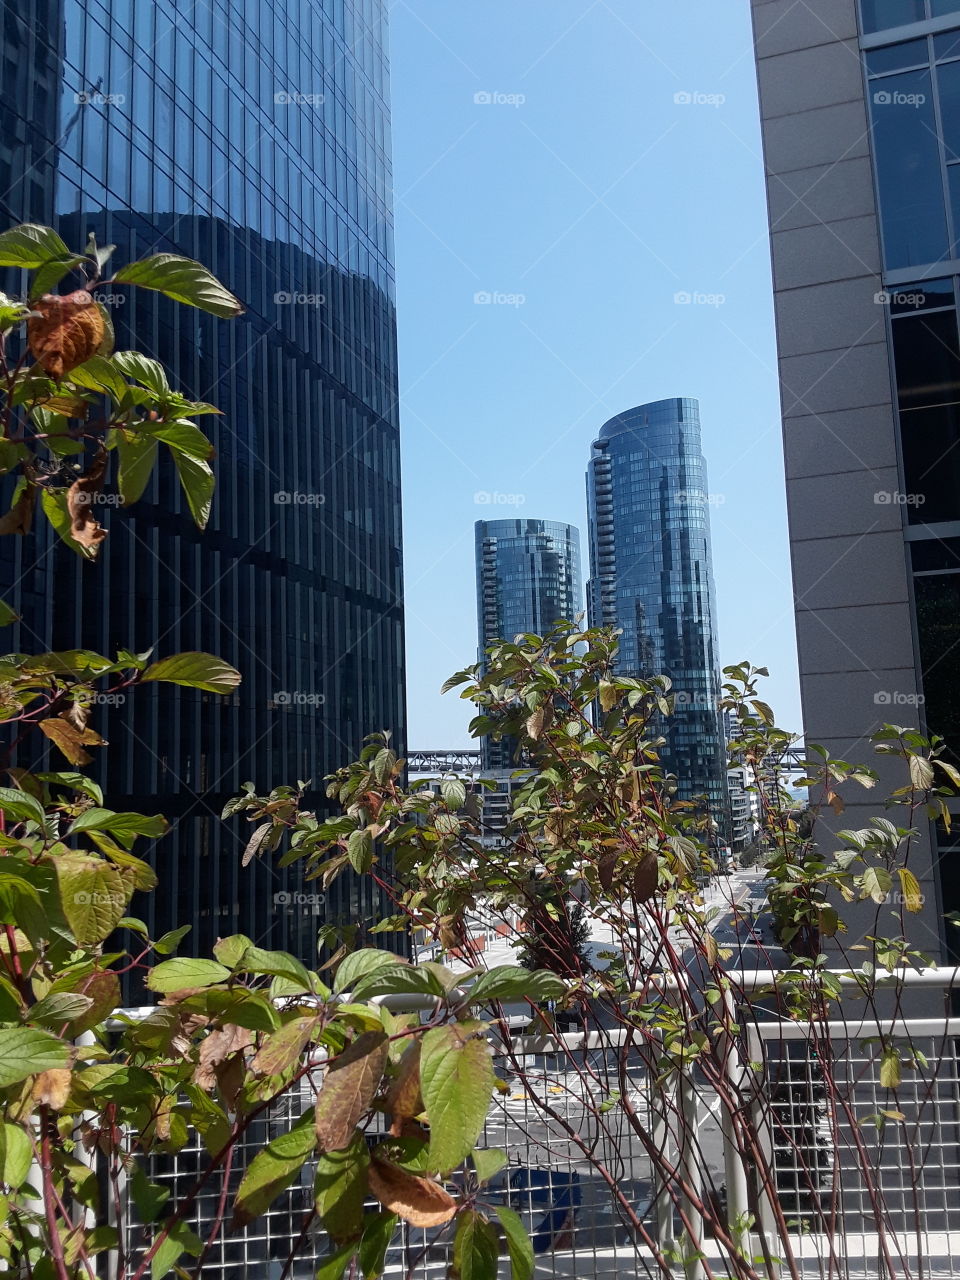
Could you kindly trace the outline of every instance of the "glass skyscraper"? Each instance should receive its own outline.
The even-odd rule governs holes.
[[[591,573],[587,594],[590,626],[611,626],[620,630],[619,672],[642,679],[661,673],[672,679],[676,713],[664,723],[664,767],[677,775],[680,798],[707,797],[711,814],[727,829],[727,801],[725,752],[719,710],[719,667],[705,459],[702,452],[698,401],[687,398],[671,398],[630,409],[607,422],[594,443],[586,477]]]
[[[489,645],[527,633],[543,635],[559,621],[572,621],[583,611],[579,532],[574,526],[554,521],[525,518],[476,521],[475,530],[478,626],[480,659]],[[494,770],[512,767],[515,744],[509,740],[497,742],[483,739],[483,766]]]
[[[0,547],[0,592],[24,619],[6,633],[10,650],[68,647],[212,651],[241,669],[244,683],[228,701],[171,686],[139,690],[121,706],[97,708],[95,724],[110,742],[101,771],[109,805],[166,813],[174,829],[155,849],[163,890],[154,896],[152,930],[192,922],[191,948],[201,952],[217,937],[237,930],[313,959],[322,916],[358,921],[372,911],[355,881],[336,885],[326,901],[303,898],[299,881],[263,862],[241,869],[246,823],[219,821],[220,806],[249,778],[261,789],[311,779],[310,800],[323,809],[322,776],[355,754],[365,734],[386,727],[404,744],[401,540],[386,20],[384,0],[3,0],[0,39],[4,92],[0,108],[0,219],[53,223],[71,246],[83,247],[88,233],[116,246],[117,264],[161,250],[201,259],[246,304],[246,316],[228,323],[124,285],[110,299],[119,348],[133,347],[163,363],[174,386],[217,405],[224,416],[203,420],[215,443],[217,487],[209,529],[196,532],[165,459],[143,499],[129,510],[100,516],[111,532],[98,565],[82,563],[44,528]]]

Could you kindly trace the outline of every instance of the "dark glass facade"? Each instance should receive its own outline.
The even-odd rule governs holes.
[[[477,520],[475,530],[479,655],[482,660],[486,648],[499,641],[512,641],[516,636],[529,633],[543,635],[559,621],[573,621],[583,610],[579,531],[570,525],[544,519]],[[484,766],[493,770],[511,767],[516,746],[511,741],[493,742],[485,738],[482,745]]]
[[[960,11],[960,0],[860,0],[862,25],[864,33],[873,33],[929,19],[951,15]]]
[[[725,753],[719,710],[719,667],[705,459],[702,452],[698,401],[675,397],[631,409],[606,422],[593,446],[587,476],[587,494],[591,573],[587,594],[590,625],[609,625],[621,630],[619,666],[622,673],[644,678],[663,673],[672,679],[676,711],[665,724],[664,765],[678,777],[679,794],[686,799],[707,795],[711,811],[727,830],[728,818]]]
[[[119,347],[134,347],[164,363],[173,384],[223,410],[203,423],[215,441],[218,485],[208,532],[196,532],[165,458],[143,499],[128,511],[102,515],[111,532],[98,565],[82,563],[42,528],[20,543],[8,537],[0,549],[0,593],[22,613],[23,623],[7,632],[11,650],[69,647],[212,651],[240,668],[244,683],[230,701],[168,686],[144,689],[121,705],[98,708],[97,726],[111,742],[100,770],[110,805],[166,813],[175,829],[155,848],[163,889],[153,897],[153,930],[191,921],[195,951],[236,929],[313,960],[321,918],[363,919],[375,907],[347,880],[323,902],[297,897],[306,886],[264,863],[240,869],[247,824],[219,822],[220,806],[249,778],[261,789],[311,778],[313,802],[323,808],[321,778],[357,751],[364,734],[387,727],[404,746],[400,496],[385,2],[364,0],[4,0],[1,51],[5,91],[0,106],[0,218],[55,223],[70,245],[116,243],[116,262],[163,250],[201,259],[245,302],[246,316],[228,323],[124,285],[111,300]]]

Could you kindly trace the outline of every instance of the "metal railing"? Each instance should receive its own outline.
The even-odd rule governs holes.
[[[855,1003],[859,982],[853,975],[837,975],[858,1012],[848,1021],[799,1022],[776,1011],[740,1008],[741,1025],[725,1065],[732,1086],[725,1099],[692,1068],[667,1085],[653,1079],[641,1056],[623,1055],[625,1029],[507,1039],[496,1047],[497,1072],[505,1088],[495,1096],[483,1143],[507,1152],[507,1163],[484,1197],[510,1206],[523,1217],[534,1245],[538,1277],[608,1280],[624,1276],[726,1277],[722,1250],[707,1234],[695,1202],[718,1201],[746,1256],[768,1256],[762,1272],[772,1280],[795,1275],[833,1280],[867,1280],[879,1274],[879,1259],[893,1259],[894,1273],[932,1280],[960,1275],[960,1019],[948,1016],[944,998],[959,980],[957,970],[898,974],[889,1012]],[[329,1246],[313,1217],[313,1170],[309,1166],[254,1224],[218,1239],[207,1260],[211,1275],[312,1277]],[[427,1232],[404,1226],[387,1257],[386,1276],[444,1277],[450,1260],[449,1230]],[[244,1138],[233,1177],[238,1184],[247,1160],[313,1103],[308,1087],[293,1091]],[[174,1156],[151,1157],[151,1177],[170,1186],[172,1203],[193,1184],[207,1159],[199,1139]],[[728,1108],[731,1095],[750,1108],[753,1132],[760,1135],[775,1185],[762,1185]],[[686,1241],[678,1208],[657,1178],[648,1143],[669,1156],[693,1193],[683,1204]],[[881,1045],[903,1049],[902,1081],[893,1087],[880,1081]],[[733,991],[749,994],[777,984],[777,973],[731,974]],[[924,992],[943,1003],[943,1014],[908,1016]],[[208,1203],[201,1196],[194,1216],[200,1232],[215,1210],[212,1187]],[[636,1232],[637,1219],[661,1252],[660,1261]],[[629,1223],[609,1176],[636,1216]],[[827,1082],[821,1065],[829,1043],[831,1071]],[[283,1272],[295,1241],[296,1258]],[[786,1218],[788,1240],[778,1231]]]

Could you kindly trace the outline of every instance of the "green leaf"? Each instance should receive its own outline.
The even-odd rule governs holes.
[[[226,981],[230,976],[230,970],[217,962],[207,959],[183,957],[177,957],[161,963],[151,970],[146,980],[147,987],[151,990],[162,993],[167,993],[191,987],[208,987]]]
[[[340,1150],[353,1141],[356,1127],[369,1109],[382,1079],[388,1056],[388,1042],[385,1031],[365,1031],[333,1061],[327,1072],[315,1103],[317,1139],[321,1148],[327,1152]]]
[[[69,255],[50,259],[37,268],[36,274],[30,284],[28,300],[33,301],[40,298],[45,294],[51,291],[58,282],[70,271],[84,260],[82,255],[67,254]]]
[[[185,1222],[181,1221],[173,1225],[155,1253],[151,1262],[151,1272],[152,1280],[159,1280],[168,1275],[184,1252],[192,1256],[199,1256],[202,1249],[202,1242]]]
[[[460,809],[466,801],[466,788],[463,782],[454,778],[443,778],[440,783],[440,790],[442,798],[449,808],[455,810]]]
[[[498,1268],[499,1242],[497,1232],[488,1221],[475,1211],[469,1210],[459,1214],[453,1245],[453,1271],[459,1280],[496,1280]]]
[[[157,954],[165,955],[173,952],[193,926],[186,925],[164,933],[154,944],[154,949]]]
[[[886,1047],[882,1053],[879,1077],[880,1086],[886,1088],[895,1088],[901,1084],[902,1075],[900,1053],[895,1047]]]
[[[359,874],[364,874],[370,870],[373,862],[373,838],[368,828],[354,830],[347,839],[347,855],[354,870]]]
[[[886,869],[881,867],[868,867],[864,872],[861,878],[863,892],[877,903],[883,903],[887,898],[892,887],[892,877]]]
[[[919,882],[913,872],[905,867],[900,867],[897,872],[900,879],[904,903],[908,911],[915,914],[922,910],[924,899]]]
[[[71,257],[69,248],[57,233],[49,227],[28,223],[18,225],[0,234],[0,266],[9,266],[35,270],[53,259],[65,259]]]
[[[483,1027],[478,1021],[433,1028],[424,1035],[421,1051],[421,1091],[430,1127],[429,1170],[447,1175],[470,1154],[484,1126],[495,1082],[494,1067],[489,1047],[482,1037]]]
[[[163,367],[157,362],[134,351],[114,352],[110,358],[113,364],[124,376],[132,379],[160,397],[166,396],[171,390]]]
[[[203,266],[194,260],[170,254],[157,254],[137,262],[130,263],[115,274],[114,280],[157,290],[177,301],[191,305],[218,316],[230,318],[242,314],[244,309],[238,300]]]
[[[915,789],[923,791],[929,790],[934,785],[934,769],[929,760],[924,757],[910,753],[908,756],[909,770],[911,782]]]
[[[96,805],[103,806],[103,793],[98,784],[84,775],[68,771],[57,772],[41,773],[34,775],[38,780],[62,786],[93,799]]]
[[[66,1067],[69,1063],[71,1055],[70,1045],[45,1031],[22,1027],[0,1028],[0,1088],[16,1083],[34,1074]]]
[[[507,1165],[507,1156],[504,1151],[493,1148],[476,1148],[470,1154],[480,1182],[488,1182]]]
[[[72,520],[67,505],[67,490],[55,490],[43,487],[40,494],[42,508],[49,522],[61,540],[85,560],[94,560],[98,552],[96,546],[86,547],[75,541],[72,535]]]
[[[129,1181],[130,1191],[140,1220],[145,1223],[152,1223],[157,1219],[163,1207],[170,1197],[170,1190],[159,1184],[150,1183],[141,1165],[135,1164]]]
[[[561,978],[547,970],[530,971],[517,966],[497,966],[480,975],[471,990],[470,998],[471,1002],[495,1000],[517,1000],[526,997],[538,1002],[561,998],[566,993],[566,985]]]
[[[234,1211],[234,1226],[243,1226],[263,1214],[277,1196],[289,1186],[315,1148],[315,1141],[312,1113],[308,1112],[290,1131],[277,1137],[256,1155],[245,1171],[237,1192]]]
[[[70,370],[66,377],[67,383],[89,390],[105,393],[118,403],[123,400],[129,391],[128,385],[115,366],[112,360],[101,355],[95,355],[80,365]]]
[[[126,882],[118,869],[100,858],[78,854],[70,854],[56,859],[55,867],[64,916],[76,941],[82,945],[93,945],[106,939],[126,913],[134,886]]]
[[[0,1131],[0,1165],[2,1182],[16,1190],[28,1178],[33,1158],[32,1144],[28,1134],[20,1126],[4,1122]]]
[[[91,997],[77,993],[61,992],[51,992],[30,1009],[29,1016],[31,1021],[38,1022],[55,1028],[82,1016],[93,1004]]]
[[[173,450],[178,451],[200,461],[208,461],[214,454],[213,445],[204,432],[193,423],[185,420],[178,420],[173,423],[155,428],[152,433],[155,439],[166,444]]]
[[[131,433],[119,430],[116,437],[119,460],[117,483],[124,505],[132,505],[142,497],[148,483],[157,458],[158,446],[156,438],[143,432]]]
[[[241,682],[240,673],[217,657],[203,652],[184,652],[156,662],[148,667],[141,678],[145,681],[164,681],[219,694],[230,694]]]
[[[394,965],[380,967],[357,981],[351,993],[353,999],[363,1002],[376,997],[397,994],[422,994],[444,999],[448,993],[434,971],[426,967],[414,967],[397,959]]]
[[[395,966],[398,962],[397,956],[393,953],[372,949],[365,949],[348,954],[337,970],[334,982],[334,991],[339,994],[351,990],[353,985],[362,977],[380,968]]]
[[[5,626],[11,624],[19,619],[19,615],[13,610],[11,606],[4,601],[0,600],[0,626]]]
[[[73,822],[70,831],[74,835],[82,831],[105,831],[116,837],[124,846],[129,848],[138,836],[157,838],[163,835],[168,829],[168,824],[165,818],[160,815],[146,815],[130,812],[116,812],[98,807],[83,811]]]
[[[194,521],[201,530],[205,529],[209,519],[215,485],[214,473],[208,463],[183,452],[175,450],[173,454],[174,462]]]
[[[367,1172],[370,1157],[362,1134],[356,1134],[352,1142],[341,1150],[323,1153],[318,1157],[314,1186],[315,1204],[326,1231],[335,1242],[354,1240],[361,1235],[364,1224],[364,1204],[367,1193]]]
[[[8,822],[33,821],[42,827],[45,815],[42,806],[36,798],[26,792],[14,788],[0,787],[0,812]]]
[[[397,1215],[390,1213],[378,1213],[366,1217],[359,1249],[360,1266],[365,1280],[378,1280],[385,1268],[386,1254],[398,1220]]]
[[[512,1266],[512,1280],[533,1280],[535,1263],[533,1246],[521,1219],[515,1211],[504,1206],[496,1207],[496,1212],[505,1235]]]
[[[251,1070],[256,1074],[271,1077],[282,1075],[292,1070],[300,1060],[306,1046],[318,1025],[318,1017],[314,1015],[296,1017],[278,1030],[265,1038],[251,1065]]]
[[[356,1253],[356,1244],[348,1244],[329,1257],[320,1261],[315,1280],[341,1280],[348,1265]]]

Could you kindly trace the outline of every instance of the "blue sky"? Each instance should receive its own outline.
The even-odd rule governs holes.
[[[766,693],[785,727],[800,728],[785,510],[769,256],[748,4],[700,0],[483,0],[393,0],[391,21],[409,693],[409,742],[413,748],[466,745],[468,706],[438,689],[446,675],[474,660],[476,645],[473,527],[477,518],[518,514],[574,522],[585,539],[584,473],[591,440],[608,416],[639,403],[680,394],[699,397],[710,483],[721,658],[725,664],[747,658],[772,670]],[[477,494],[501,494],[514,504],[477,503]]]

